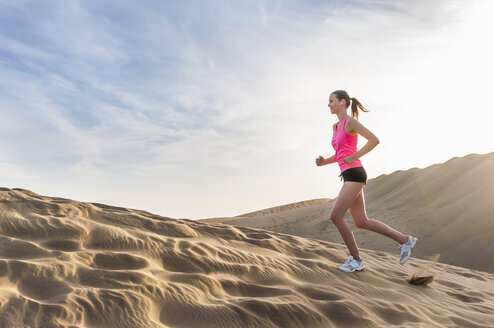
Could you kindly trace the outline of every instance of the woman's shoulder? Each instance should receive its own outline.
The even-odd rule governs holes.
[[[356,119],[350,116],[346,119],[345,130],[348,134],[352,135],[356,135],[357,133],[356,131],[359,125],[361,125],[361,123]]]
[[[351,127],[356,127],[358,125],[362,125],[358,120],[350,116],[348,116],[347,119],[346,124]]]

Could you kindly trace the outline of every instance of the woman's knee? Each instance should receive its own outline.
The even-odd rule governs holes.
[[[356,227],[362,229],[368,229],[368,223],[369,221],[366,217],[365,219],[361,219],[355,220],[354,221]]]
[[[343,219],[344,215],[342,215],[334,211],[333,211],[330,216],[331,221],[336,225],[338,225]]]

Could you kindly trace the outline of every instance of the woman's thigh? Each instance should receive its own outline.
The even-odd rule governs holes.
[[[332,219],[334,218],[343,217],[344,215],[352,205],[355,201],[361,192],[365,184],[358,182],[345,182],[341,190],[333,207],[331,215]]]

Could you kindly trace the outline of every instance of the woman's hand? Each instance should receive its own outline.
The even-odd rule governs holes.
[[[315,161],[317,166],[321,166],[325,165],[324,160],[325,162],[325,158],[323,156],[319,156]]]
[[[344,162],[349,165],[353,163],[354,161],[355,163],[356,157],[355,159],[353,155],[349,156],[348,156],[344,158]]]

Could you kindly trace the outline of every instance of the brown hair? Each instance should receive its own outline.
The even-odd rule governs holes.
[[[346,102],[346,107],[347,109],[350,105],[351,102],[351,116],[358,120],[359,116],[359,114],[358,109],[359,109],[364,112],[368,112],[369,110],[362,105],[356,98],[350,98],[348,94],[345,90],[337,90],[333,92],[330,94],[334,94],[338,100],[343,100],[343,98]]]

